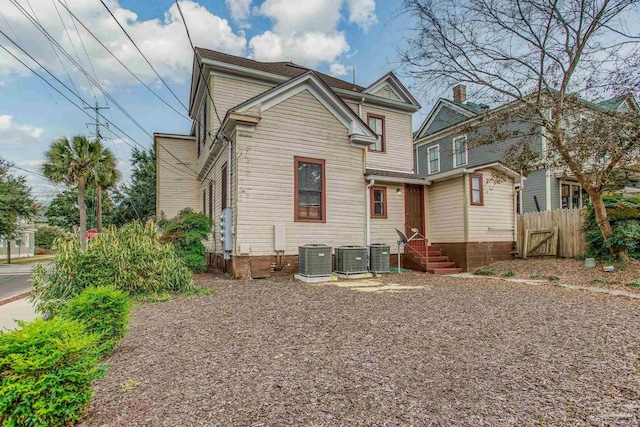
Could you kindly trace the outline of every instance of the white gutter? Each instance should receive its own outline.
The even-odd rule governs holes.
[[[370,200],[370,190],[375,184],[375,179],[370,179],[370,183],[366,187],[365,201],[366,205],[366,210],[365,208],[366,216],[366,246],[368,247],[371,243],[371,223]]]
[[[369,180],[379,180],[380,182],[393,183],[409,184],[426,185],[430,185],[429,181],[422,179],[414,179],[408,178],[392,177],[380,175],[367,175],[365,178]]]

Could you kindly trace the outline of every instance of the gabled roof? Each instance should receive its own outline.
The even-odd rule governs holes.
[[[620,95],[603,101],[597,102],[597,105],[609,109],[616,110],[623,104],[628,101],[636,108],[638,108],[638,105],[635,99],[631,93]]]
[[[196,47],[196,51],[201,58],[225,63],[237,66],[291,78],[297,77],[311,70],[330,87],[354,91],[359,92],[363,91],[363,87],[331,76],[291,62],[263,62],[202,48]]]
[[[518,172],[509,167],[500,161],[496,161],[467,167],[454,169],[449,171],[433,175],[427,178],[428,185],[436,182],[448,180],[461,175],[470,174],[480,170],[489,169],[494,169],[507,176],[514,179],[521,178],[526,181],[526,178],[521,176]]]
[[[395,94],[404,102],[414,105],[419,108],[421,107],[419,103],[411,94],[395,75],[393,72],[389,72],[373,83],[362,91],[364,93],[373,94],[386,85],[388,85]]]
[[[377,136],[359,116],[339,97],[329,87],[315,72],[310,70],[296,77],[270,89],[230,109],[224,119],[225,123],[231,113],[245,113],[256,106],[260,106],[260,112],[264,112],[283,101],[303,91],[307,90],[333,114],[348,130],[351,143],[357,146],[367,146],[376,142]]]
[[[444,98],[440,98],[437,102],[423,122],[419,129],[414,134],[414,140],[423,136],[423,134],[429,127],[443,106],[447,106],[457,112],[464,115],[469,118],[475,117],[485,112],[478,104],[470,103],[474,106],[470,106],[466,104],[453,101]],[[480,111],[476,111],[475,105]]]

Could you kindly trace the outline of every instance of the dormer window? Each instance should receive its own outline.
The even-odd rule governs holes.
[[[371,130],[379,136],[375,144],[372,144],[369,148],[370,151],[385,152],[385,117],[383,116],[368,113],[367,118],[368,124]]]
[[[454,139],[453,142],[454,167],[457,167],[465,165],[468,163],[468,152],[467,141],[466,136],[462,136]]]

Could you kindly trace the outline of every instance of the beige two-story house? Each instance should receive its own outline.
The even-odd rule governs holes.
[[[406,263],[426,270],[429,256],[429,270],[445,272],[461,271],[444,254],[427,248],[429,233],[469,236],[469,204],[474,202],[475,212],[498,209],[499,225],[507,230],[504,242],[513,243],[514,173],[479,196],[476,178],[492,168],[504,168],[496,164],[470,170],[433,182],[415,173],[412,133],[412,116],[421,106],[393,73],[387,74],[365,88],[289,62],[265,63],[198,48],[194,62],[189,108],[194,124],[190,135],[155,134],[157,161],[157,213],[170,218],[186,206],[209,215],[214,221],[211,240],[207,243],[215,265],[233,272],[236,277],[267,277],[278,274],[291,274],[296,271],[298,249],[301,245],[319,243],[335,247],[347,245],[389,244],[396,255],[397,229],[418,237],[405,256]],[[232,243],[225,249],[220,240],[220,216],[227,207],[232,209]],[[479,198],[492,201],[492,206],[482,207]],[[458,261],[466,267],[466,258]]]

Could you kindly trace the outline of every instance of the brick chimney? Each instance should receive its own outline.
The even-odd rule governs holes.
[[[466,100],[466,86],[462,84],[459,84],[453,87],[453,98],[455,102],[464,103]]]

